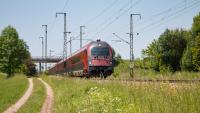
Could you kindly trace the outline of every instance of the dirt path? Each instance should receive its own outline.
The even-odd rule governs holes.
[[[39,112],[42,113],[52,113],[53,99],[53,91],[51,87],[45,82],[40,78],[38,78],[45,86],[46,87],[46,91],[47,95],[42,107],[41,111]]]
[[[29,86],[27,90],[23,96],[13,105],[9,107],[6,111],[3,112],[6,113],[12,113],[17,112],[17,111],[21,106],[25,104],[26,100],[27,101],[31,94],[33,89],[33,83],[32,78],[30,78],[28,79],[29,83]]]

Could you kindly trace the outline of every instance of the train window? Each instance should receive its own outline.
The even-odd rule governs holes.
[[[105,47],[104,48],[94,47],[93,49],[92,47],[91,54],[94,56],[108,56],[109,54],[109,48]]]

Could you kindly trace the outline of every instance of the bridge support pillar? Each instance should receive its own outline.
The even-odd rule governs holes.
[[[41,62],[39,62],[39,73],[41,73],[41,67],[42,69],[41,65]]]

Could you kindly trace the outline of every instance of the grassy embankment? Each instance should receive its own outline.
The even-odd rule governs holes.
[[[144,69],[138,68],[134,68],[134,78],[139,79],[200,79],[200,72],[188,72],[184,71],[178,72],[173,72],[175,73],[167,71],[163,72],[157,72],[151,69]],[[128,60],[124,60],[124,61],[114,68],[114,72],[112,76],[108,77],[114,79],[116,75],[116,78],[128,79],[132,79],[131,78],[129,74],[129,62]]]
[[[13,77],[9,78],[6,78],[6,76],[2,74],[0,74],[0,112],[2,112],[7,109],[10,105],[14,104],[24,93],[28,87],[28,81],[25,76],[21,75],[17,75]]]
[[[76,113],[74,112],[83,113],[99,113],[103,112],[108,113],[200,113],[200,83],[188,84],[174,84],[164,83],[166,84],[158,83],[138,83],[124,84],[117,82],[102,82],[98,83],[94,81],[79,79],[77,78],[73,79],[57,77],[45,77],[44,75],[43,79],[49,83],[52,87],[54,91],[55,101],[53,111],[55,113]]]
[[[27,104],[23,105],[17,113],[39,113],[41,109],[46,96],[46,91],[44,86],[40,81],[35,78],[33,78],[33,80],[34,88],[32,93],[30,97],[26,103]]]

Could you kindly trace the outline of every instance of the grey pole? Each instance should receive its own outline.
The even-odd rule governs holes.
[[[134,75],[133,76],[134,72],[134,69],[133,71],[134,65],[134,59],[133,46],[133,16],[136,15],[140,17],[141,20],[141,14],[130,14],[130,76],[133,77]]]
[[[82,36],[83,32],[82,34],[82,28],[86,26],[80,26],[80,48],[82,48]]]
[[[70,37],[70,56],[72,53],[72,37]]]
[[[50,49],[49,52],[49,58],[51,58],[51,53],[55,52],[54,51]]]
[[[69,41],[70,43],[70,56],[71,54],[71,36]],[[72,32],[66,32],[66,34],[70,34]],[[67,44],[69,42],[66,42],[66,46]]]
[[[47,70],[47,25],[42,25],[42,27],[45,27],[45,70]]]
[[[44,37],[38,37],[42,39],[42,59],[44,59]],[[43,68],[43,64],[42,62],[42,66]],[[43,69],[42,70],[43,72]]]
[[[63,50],[63,58],[64,60],[67,56],[67,35],[66,22],[66,13],[64,12],[57,12],[56,14],[56,18],[58,14],[63,14],[64,16],[64,37]]]
[[[49,52],[49,58],[51,58],[51,53],[54,52],[54,51],[50,49]],[[49,69],[51,66],[51,62],[49,65]]]

